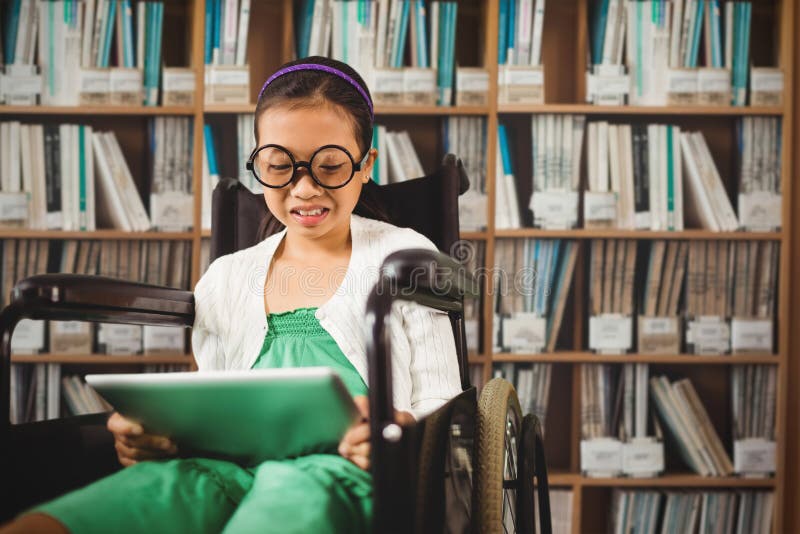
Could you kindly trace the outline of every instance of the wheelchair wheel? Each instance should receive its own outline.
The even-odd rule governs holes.
[[[519,514],[517,509],[518,493],[531,495],[532,489],[523,489],[523,484],[533,484],[533,480],[526,480],[520,471],[519,455],[523,422],[520,406],[513,386],[504,379],[493,379],[484,388],[478,405],[478,442],[476,484],[476,505],[474,509],[477,533],[527,533],[532,531],[533,525],[526,520],[533,514],[525,513]]]

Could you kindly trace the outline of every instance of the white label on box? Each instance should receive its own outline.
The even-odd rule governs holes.
[[[105,69],[82,69],[80,72],[80,85],[82,93],[110,93],[110,71]]]
[[[459,222],[462,230],[473,230],[478,231],[484,229],[487,224],[487,213],[488,199],[487,195],[470,189],[458,198],[459,212]]]
[[[183,352],[184,348],[184,327],[145,325],[143,329],[144,343],[144,350],[147,352],[169,351],[170,352]]]
[[[151,210],[151,219],[154,227],[163,230],[181,231],[192,226],[193,222],[193,217],[194,199],[192,194],[178,191],[167,191],[169,192],[155,193],[151,194],[150,206]]]
[[[520,312],[503,319],[502,328],[503,346],[508,348],[513,352],[529,352],[536,353],[540,352],[546,344],[546,319],[531,313],[526,313]]]
[[[632,344],[632,317],[618,314],[607,314],[590,317],[589,332],[589,345],[591,349],[603,352],[613,352],[617,353],[624,352],[631,348]]]
[[[771,353],[773,342],[773,323],[772,319],[751,319],[733,318],[731,322],[731,329],[732,349],[735,351],[760,351]]]
[[[9,97],[20,96],[33,96],[41,94],[43,81],[41,75],[35,74],[20,74],[18,75],[6,75],[4,78],[4,94]]]
[[[142,327],[138,325],[133,325],[104,323],[99,326],[98,333],[98,342],[106,345],[106,353],[111,354],[123,355],[126,354],[135,354],[141,352],[142,348]]]
[[[784,75],[782,71],[778,69],[751,68],[751,90],[754,92],[769,92],[782,93],[784,89]]]
[[[616,476],[622,471],[622,443],[618,440],[611,438],[596,438],[589,440],[583,440],[580,442],[581,470],[591,476]]]
[[[45,327],[46,321],[42,320],[22,319],[17,324],[12,334],[11,349],[13,353],[29,354],[38,353],[44,349],[45,335]]]
[[[691,69],[670,69],[667,76],[668,82],[668,93],[698,93],[698,74],[697,70]]]
[[[702,68],[698,70],[697,81],[698,91],[701,93],[721,93],[730,94],[731,90],[731,74],[728,69],[710,68]]]
[[[50,326],[51,330],[51,334],[64,335],[82,335],[90,332],[90,323],[79,321],[51,321]]]
[[[28,215],[28,193],[24,192],[0,192],[0,221],[23,221],[27,219]]]
[[[456,80],[457,90],[460,92],[484,92],[488,93],[489,89],[489,76],[488,71],[484,70],[470,69],[456,69]]]
[[[466,319],[464,322],[466,339],[467,347],[476,352],[479,348],[479,321],[474,319]]]
[[[577,225],[578,213],[578,193],[574,191],[559,192],[549,191],[535,192],[531,195],[529,207],[533,212],[534,218],[534,225],[549,229],[571,229]]]
[[[782,198],[780,194],[764,191],[745,193],[739,194],[738,200],[739,222],[742,227],[752,231],[768,231],[781,228]]]
[[[730,349],[730,329],[729,324],[720,317],[712,316],[701,316],[688,323],[686,337],[687,343],[694,345],[694,352],[701,354],[722,354],[727,353]]]
[[[613,74],[605,75],[587,74],[587,94],[599,98],[610,97],[614,98],[623,96],[628,94],[630,90],[630,79],[627,74]]]
[[[375,69],[373,72],[374,86],[373,92],[378,93],[402,93],[404,90],[404,74],[402,69]]]
[[[648,438],[642,439],[634,439],[630,442],[622,445],[622,469],[624,473],[633,476],[652,476],[664,470],[664,443]]]
[[[615,221],[617,217],[617,194],[614,192],[596,192],[586,191],[584,194],[584,219],[587,221]]]
[[[750,438],[734,441],[734,472],[741,474],[761,474],[774,473],[776,470],[776,443],[773,441],[768,441],[762,438]]]
[[[640,325],[643,335],[649,336],[656,335],[663,335],[678,334],[678,322],[676,317],[643,317],[640,318]]]
[[[112,93],[136,93],[143,91],[142,71],[137,69],[125,68],[113,68],[110,72],[110,87]]]
[[[224,66],[206,66],[207,78],[207,83],[210,85],[249,86],[250,77],[249,74],[249,68],[246,66],[242,67]]]
[[[195,74],[193,70],[189,69],[164,68],[163,71],[163,91],[180,92],[194,92],[195,88]]]
[[[544,73],[542,67],[525,67],[507,66],[504,70],[505,77],[504,81],[506,85],[519,86],[541,86],[544,82]]]
[[[403,69],[403,76],[404,92],[430,93],[435,92],[437,88],[436,77],[436,71],[433,69],[411,68]]]

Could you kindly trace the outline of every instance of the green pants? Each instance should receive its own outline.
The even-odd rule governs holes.
[[[303,533],[365,533],[369,531],[372,507],[371,475],[340,456],[320,454],[306,456],[291,460],[267,461],[254,468],[243,468],[231,462],[207,459],[183,459],[142,462],[32,510],[54,516],[73,533],[100,534],[129,532],[168,533]]]

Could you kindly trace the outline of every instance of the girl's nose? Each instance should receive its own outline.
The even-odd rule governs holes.
[[[312,198],[321,194],[321,187],[315,182],[306,168],[301,168],[297,170],[294,182],[290,185],[291,189],[291,193],[294,197],[303,199]]]

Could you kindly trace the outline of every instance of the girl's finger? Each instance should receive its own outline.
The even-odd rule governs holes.
[[[353,400],[364,418],[368,418],[369,414],[369,404],[368,397],[364,396],[356,396]]]
[[[166,457],[166,452],[159,450],[152,450],[129,447],[120,441],[116,441],[115,446],[118,456],[138,461],[156,459]]]
[[[365,471],[370,469],[370,461],[368,457],[358,456],[353,456],[348,459],[357,466]]]
[[[355,445],[350,448],[350,457],[360,457],[369,458],[370,454],[371,446],[369,441],[367,441],[359,444]]]
[[[361,442],[368,441],[370,437],[370,428],[367,422],[351,427],[345,435],[342,441],[343,441],[351,445],[357,444]]]
[[[168,437],[146,434],[138,436],[124,436],[126,445],[130,446],[134,448],[168,452],[177,451],[177,447]]]
[[[126,418],[115,412],[109,419],[107,423],[107,427],[113,434],[136,435],[142,435],[144,431],[143,427],[139,424]]]

